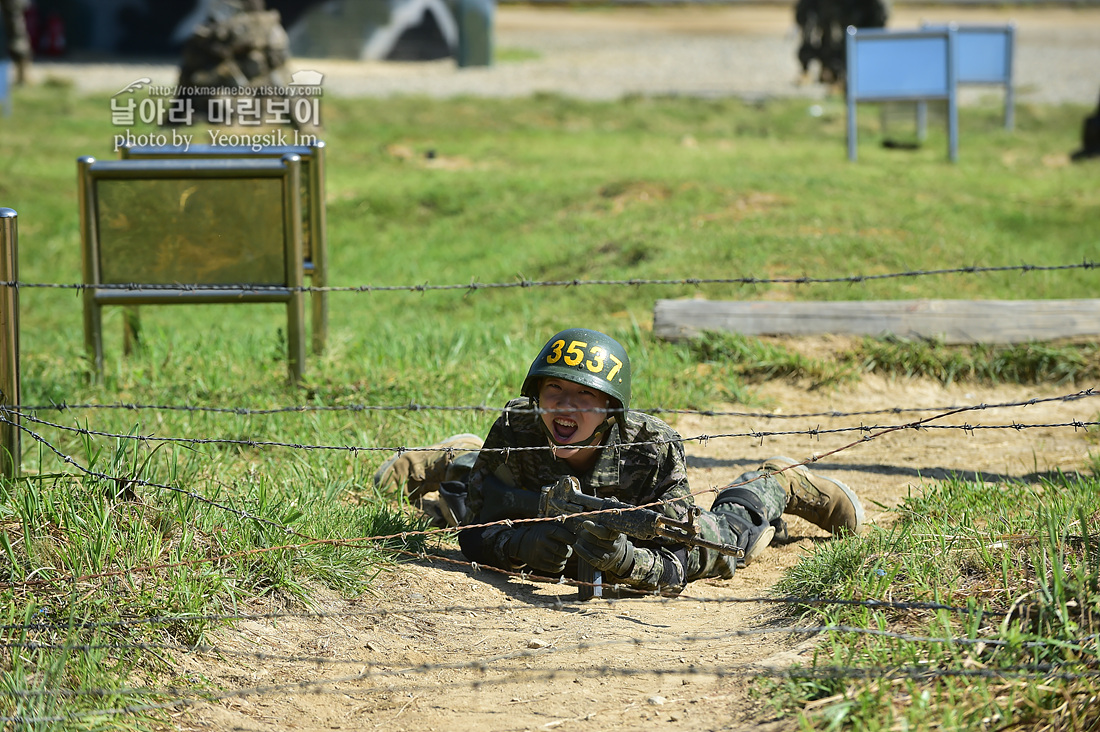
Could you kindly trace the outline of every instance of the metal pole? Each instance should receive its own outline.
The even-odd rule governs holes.
[[[958,102],[957,98],[958,58],[957,28],[955,24],[949,24],[947,30],[947,70],[949,158],[951,162],[958,162]]]
[[[857,120],[856,89],[858,85],[856,51],[856,37],[857,29],[853,26],[848,26],[846,30],[846,90],[847,112],[847,135],[848,157],[849,161],[857,161]]]
[[[324,184],[325,180],[325,145],[323,141],[318,141],[312,146],[310,168],[310,227],[311,259],[313,266],[311,281],[312,287],[324,287],[328,285],[327,239]],[[314,353],[320,356],[324,351],[327,340],[328,324],[328,307],[327,292],[311,292],[312,319],[313,323],[312,345]]]
[[[1,414],[7,421],[0,423],[0,473],[12,481],[19,476],[21,454],[18,409],[20,403],[19,386],[19,331],[18,288],[14,285],[0,286],[0,406],[12,410]],[[0,282],[18,282],[17,256],[17,212],[9,208],[0,208]]]
[[[10,116],[12,112],[12,105],[10,93],[9,75],[9,71],[12,67],[12,63],[6,59],[0,59],[0,108],[2,108],[4,116]]]
[[[1005,90],[1005,109],[1004,118],[1005,130],[1014,130],[1014,108],[1015,104],[1013,68],[1014,64],[1015,24],[1011,23],[1006,27]]]
[[[287,329],[289,372],[291,385],[301,384],[305,365],[304,294],[301,290],[303,284],[302,221],[300,177],[300,156],[294,153],[282,156],[282,161],[287,170],[287,175],[284,181],[284,236],[289,238],[285,243],[287,285],[293,289],[287,303],[288,325]]]
[[[100,285],[98,258],[98,239],[93,187],[95,183],[89,182],[89,169],[96,162],[94,157],[84,156],[77,159],[79,205],[82,248],[82,261],[83,281],[85,285]],[[99,304],[96,300],[96,289],[86,288],[83,292],[85,342],[87,351],[93,370],[92,381],[101,382],[103,377],[103,361],[102,315]]]

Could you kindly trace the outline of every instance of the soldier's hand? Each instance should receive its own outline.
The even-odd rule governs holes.
[[[585,560],[593,567],[623,578],[628,575],[634,564],[634,546],[624,534],[587,519],[582,525],[582,529],[577,535],[573,548],[579,558]]]
[[[425,495],[438,490],[438,486],[445,476],[446,468],[450,461],[448,454],[442,451],[410,450],[387,460],[374,475],[374,482],[377,487],[384,490],[395,490],[402,486],[410,501],[417,501]]]
[[[506,545],[506,552],[513,563],[528,566],[537,570],[559,575],[564,569],[566,562],[572,554],[575,535],[563,525],[555,522],[544,522],[521,526],[514,529]]]
[[[422,453],[406,452],[387,461],[379,468],[374,477],[374,482],[377,487],[385,489],[394,488],[408,483],[411,477],[420,482],[424,479],[426,462],[423,458]]]

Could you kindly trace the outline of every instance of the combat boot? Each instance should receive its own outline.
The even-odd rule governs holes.
[[[769,472],[787,490],[787,502],[785,511],[805,519],[835,535],[841,533],[858,533],[864,521],[864,511],[856,494],[848,487],[839,481],[814,473],[791,458],[779,456],[766,460],[760,470]]]
[[[396,453],[383,463],[373,476],[374,485],[378,488],[395,488],[404,484],[406,493],[411,501],[418,501],[426,494],[438,490],[439,484],[447,480],[462,480],[483,444],[482,439],[474,434],[465,433],[452,436],[441,442],[431,445],[426,449]]]

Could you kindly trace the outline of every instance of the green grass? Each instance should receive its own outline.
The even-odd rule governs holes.
[[[1100,720],[1094,698],[1100,688],[1100,533],[1100,480],[1059,475],[1034,486],[946,481],[909,498],[897,509],[898,519],[887,528],[874,527],[859,539],[827,544],[793,568],[775,591],[798,597],[877,599],[896,603],[929,602],[970,609],[970,614],[936,610],[879,609],[862,606],[816,606],[804,616],[815,624],[848,626],[948,640],[929,642],[830,631],[810,666],[818,675],[794,676],[778,687],[780,706],[788,711],[809,705],[802,724],[814,729],[960,729],[993,728],[1091,729]]]
[[[518,47],[502,47],[494,50],[493,57],[494,62],[499,63],[512,63],[540,59],[542,55],[536,50]]]
[[[875,373],[896,377],[933,379],[947,385],[962,380],[988,384],[1007,383],[1034,384],[1093,384],[1100,378],[1100,350],[1093,343],[1071,344],[1031,343],[997,346],[984,344],[949,346],[933,341],[908,341],[891,338],[864,338],[849,347],[841,348],[825,357],[808,357],[781,343],[734,334],[707,332],[687,345],[701,362],[727,369],[747,383],[777,378],[805,381],[813,388],[827,387],[858,379],[862,374]]]
[[[935,130],[923,149],[901,152],[882,149],[873,111],[861,111],[860,162],[846,161],[843,103],[833,98],[813,117],[805,101],[746,102],[669,98],[590,102],[541,95],[524,100],[324,100],[331,285],[399,285],[558,280],[839,276],[974,265],[1056,265],[1097,259],[1100,198],[1093,165],[1056,164],[1077,145],[1083,107],[1018,107],[1016,132],[1003,131],[997,107],[963,109],[959,163],[949,164]],[[106,366],[102,383],[93,382],[83,348],[81,300],[72,290],[21,289],[22,402],[28,404],[125,403],[258,408],[288,405],[499,405],[517,392],[531,357],[549,334],[575,324],[606,330],[624,343],[634,361],[634,407],[706,409],[730,399],[752,403],[754,382],[797,377],[825,387],[870,371],[931,376],[947,383],[967,379],[1091,385],[1097,371],[1094,346],[1043,345],[961,348],[867,340],[830,360],[806,357],[772,341],[717,335],[692,343],[663,343],[649,332],[655,299],[699,296],[715,299],[1085,298],[1096,294],[1095,270],[1066,270],[867,281],[856,285],[674,285],[539,287],[474,291],[332,293],[328,349],[308,360],[304,385],[287,384],[284,309],[278,305],[142,307],[142,348],[123,355],[120,308],[105,311]],[[359,543],[278,549],[305,536],[344,538],[391,534],[423,525],[392,495],[377,495],[369,478],[392,446],[426,444],[456,432],[485,433],[494,415],[475,411],[342,411],[241,415],[179,410],[50,410],[37,415],[68,429],[28,424],[48,445],[24,436],[23,481],[0,485],[0,581],[12,583],[0,596],[9,625],[44,617],[62,625],[56,631],[4,631],[6,640],[79,644],[161,638],[192,643],[209,628],[201,622],[110,631],[77,628],[75,622],[212,612],[257,601],[303,604],[319,584],[358,594],[394,559],[388,547]],[[80,95],[64,83],[15,90],[14,115],[0,119],[0,204],[19,211],[21,281],[77,284],[81,279],[75,158],[115,158],[108,98]],[[111,655],[29,649],[2,656],[0,679],[5,688],[105,687],[164,677],[167,667],[150,654]],[[0,714],[48,717],[109,705],[113,700],[45,696],[0,699]],[[79,427],[113,434],[235,439],[245,444],[175,445],[83,434]],[[249,445],[261,440],[332,448],[302,449]],[[69,581],[122,568],[127,574]],[[145,566],[193,562],[154,571]]]

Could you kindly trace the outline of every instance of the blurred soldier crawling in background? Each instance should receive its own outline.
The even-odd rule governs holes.
[[[1071,155],[1071,160],[1080,161],[1100,156],[1100,103],[1096,111],[1084,119],[1082,130],[1082,148]]]
[[[3,30],[7,43],[7,51],[15,66],[15,83],[19,85],[25,84],[32,53],[30,41],[26,25],[25,14],[26,0],[0,0],[0,12],[2,10]]]
[[[811,63],[815,60],[820,63],[819,82],[826,84],[843,84],[846,76],[846,46],[845,33],[848,26],[860,28],[880,28],[885,26],[889,13],[888,0],[796,0],[795,18],[801,32],[801,42],[797,55],[802,68],[803,79],[808,76]]]
[[[184,97],[190,98],[194,114],[202,119],[208,115],[210,100],[219,96],[194,92],[196,88],[213,87],[241,90],[240,97],[266,98],[264,94],[252,94],[247,90],[267,88],[285,89],[289,81],[286,65],[290,58],[288,37],[277,10],[265,10],[264,0],[210,0],[207,19],[197,27],[183,46],[179,82]]]

